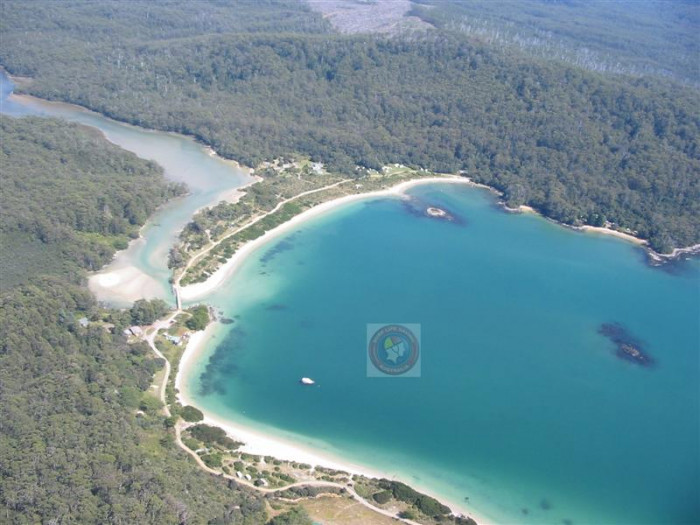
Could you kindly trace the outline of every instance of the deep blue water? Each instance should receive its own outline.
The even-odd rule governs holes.
[[[535,216],[507,214],[497,209],[490,194],[477,189],[446,184],[411,189],[412,205],[393,197],[352,204],[316,219],[259,249],[216,294],[208,299],[236,322],[221,328],[208,354],[187,380],[200,405],[222,416],[297,436],[360,463],[377,468],[456,501],[468,501],[478,512],[500,521],[530,523],[688,523],[700,521],[700,406],[698,388],[700,381],[700,266],[695,259],[665,270],[647,267],[642,250],[617,239],[569,231]],[[417,323],[421,325],[421,378],[367,378],[367,323]],[[617,357],[614,343],[598,333],[601,323],[620,323],[656,364],[646,368]],[[451,211],[457,221],[447,222],[411,213],[433,204]],[[306,389],[297,383],[301,376],[313,377],[320,386]]]

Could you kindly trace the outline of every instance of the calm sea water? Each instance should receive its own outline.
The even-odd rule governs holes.
[[[505,523],[699,523],[700,264],[696,259],[663,271],[645,266],[640,250],[617,240],[572,233],[536,217],[507,215],[494,208],[490,195],[475,189],[433,186],[412,190],[417,210],[430,204],[449,209],[459,220],[453,224],[417,216],[399,199],[384,199],[350,205],[307,223],[300,230],[262,247],[225,286],[209,299],[236,323],[220,327],[218,337],[189,379],[201,405],[229,419],[240,420],[379,469],[459,502],[465,499],[481,513]],[[164,297],[168,295],[166,255],[177,234],[195,210],[249,180],[242,172],[208,155],[202,147],[185,138],[124,125],[72,106],[38,101],[15,103],[6,98],[12,87],[0,73],[0,111],[13,115],[50,115],[93,126],[118,145],[163,165],[170,180],[187,182],[193,193],[163,208],[143,230],[144,240],[120,254],[119,264],[133,264],[161,284]],[[420,323],[422,339],[421,378],[366,378],[366,324],[384,322]],[[648,370],[616,358],[612,343],[596,333],[603,322],[620,322],[639,340],[658,365]],[[296,383],[301,376],[314,377],[320,386],[306,389]]]
[[[641,250],[620,240],[572,232],[534,216],[510,215],[495,208],[492,197],[482,190],[448,185],[413,188],[411,204],[395,198],[355,203],[319,218],[259,249],[217,294],[208,299],[236,322],[221,328],[207,355],[187,380],[199,404],[223,417],[248,423],[322,447],[458,501],[466,501],[487,517],[510,523],[685,523],[700,522],[700,407],[698,389],[700,382],[700,266],[696,259],[663,270],[647,267]],[[370,323],[420,323],[422,338],[422,374],[420,378],[367,378],[366,324]],[[644,368],[616,357],[614,344],[598,333],[599,325],[609,322],[621,323],[656,361],[656,367]],[[450,210],[459,221],[450,223],[414,214],[430,204]],[[319,387],[304,388],[297,383],[301,376],[314,377]]]

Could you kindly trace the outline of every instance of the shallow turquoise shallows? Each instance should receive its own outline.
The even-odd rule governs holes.
[[[372,466],[454,501],[466,501],[481,515],[508,523],[691,523],[700,521],[700,434],[699,373],[700,265],[696,259],[662,269],[647,267],[642,250],[617,239],[569,231],[533,215],[510,215],[496,208],[492,195],[480,189],[445,184],[413,188],[409,202],[394,197],[351,204],[316,219],[258,249],[214,296],[207,298],[235,322],[222,327],[186,380],[199,404],[222,417],[247,423],[321,447],[361,464]],[[367,378],[367,323],[420,323],[422,337],[421,378]],[[651,368],[617,358],[615,344],[598,333],[601,323],[620,323],[656,362]],[[449,210],[457,219],[454,223],[419,215],[429,205]],[[299,386],[302,375],[315,379],[319,387]]]
[[[304,224],[303,228],[263,246],[248,259],[236,275],[208,299],[236,322],[223,326],[187,379],[199,404],[227,419],[242,421],[385,472],[457,502],[466,501],[482,515],[505,523],[700,523],[700,261],[696,259],[661,269],[648,268],[640,250],[620,240],[571,232],[534,216],[505,214],[494,206],[492,195],[473,188],[435,185],[411,190],[414,200],[382,199],[348,205]],[[20,103],[6,98],[12,87],[0,73],[0,112],[13,115],[39,114],[61,117],[98,128],[116,144],[164,165],[168,178],[187,182],[193,193],[164,207],[143,229],[144,243],[131,245],[124,258],[161,282],[164,296],[168,293],[166,253],[195,210],[250,179],[187,138],[127,126],[72,106],[25,99]],[[367,323],[420,323],[422,357],[420,378],[366,378]],[[598,334],[601,323],[620,322],[657,363],[647,369],[615,357],[615,344]],[[457,219],[453,224],[421,215],[429,204],[450,210]],[[319,386],[306,388],[297,383],[301,376],[313,377]]]

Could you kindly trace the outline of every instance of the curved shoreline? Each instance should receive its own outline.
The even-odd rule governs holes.
[[[271,456],[277,459],[304,463],[347,472],[353,475],[402,481],[400,474],[394,474],[373,469],[345,459],[331,452],[315,450],[312,442],[304,440],[303,436],[295,435],[291,438],[277,436],[243,423],[229,420],[215,414],[196,403],[186,386],[186,378],[191,367],[206,349],[206,345],[221,325],[212,321],[205,330],[192,335],[181,357],[174,380],[177,400],[182,406],[193,405],[202,412],[205,418],[200,422],[221,428],[233,439],[245,443],[239,450],[254,455]],[[453,514],[472,518],[480,525],[487,525],[495,522],[481,514],[476,513],[462,502],[453,501],[412,480],[403,480],[403,482],[420,492],[436,499],[450,508]]]
[[[181,299],[188,302],[200,300],[218,287],[235,272],[240,263],[255,249],[303,222],[345,204],[356,201],[380,197],[399,196],[408,188],[418,185],[434,183],[461,183],[488,190],[497,195],[502,195],[495,189],[462,176],[454,175],[439,176],[419,178],[402,182],[388,189],[344,196],[317,205],[303,212],[284,223],[266,232],[260,237],[244,244],[220,267],[203,282],[191,284],[184,287],[178,287]],[[508,212],[533,214],[567,229],[588,234],[596,234],[614,237],[644,248],[651,265],[661,265],[686,254],[695,255],[700,253],[700,244],[682,248],[676,248],[669,254],[660,254],[649,247],[648,241],[627,233],[609,228],[588,225],[576,226],[568,225],[546,217],[530,206],[522,205],[517,208],[510,208],[500,201],[501,206]]]
[[[233,178],[229,184],[195,209],[194,213],[222,202],[236,202],[245,193],[245,188],[258,181],[258,177],[252,175],[252,169],[220,155],[208,145],[191,136],[176,133],[148,129],[117,120],[79,105],[61,101],[54,101],[12,92],[6,99],[27,111],[29,115],[37,114],[38,118],[60,118],[95,132],[112,144],[137,156],[162,165],[157,157],[145,156],[141,151],[132,149],[110,136],[109,126],[141,133],[172,137],[190,143],[216,162],[224,165]],[[159,206],[139,230],[138,237],[130,240],[126,248],[115,252],[110,262],[96,271],[87,274],[87,286],[100,302],[119,308],[127,307],[137,300],[159,298],[172,302],[170,284],[151,274],[136,264],[132,254],[144,247],[148,240],[144,233],[157,222],[158,214],[173,207],[178,207],[182,201],[198,194],[197,187],[193,192],[191,181],[184,180],[189,187],[189,192],[171,199]],[[183,182],[178,176],[172,177],[172,169],[163,168],[163,178],[169,182]],[[84,123],[79,115],[97,119],[98,123]],[[241,175],[245,176],[242,185],[234,179]],[[10,81],[14,83],[14,77],[5,72]],[[105,123],[106,129],[102,127],[101,121]]]
[[[249,254],[259,247],[293,228],[310,219],[343,205],[353,202],[381,197],[400,196],[409,188],[418,185],[436,183],[460,183],[474,186],[473,182],[466,178],[454,175],[444,175],[446,176],[425,177],[402,182],[390,188],[376,191],[343,196],[317,205],[297,215],[288,221],[266,232],[261,236],[244,244],[228,260],[203,282],[189,285],[179,288],[180,296],[184,302],[188,302],[200,300],[217,288],[232,275]]]
[[[203,332],[199,332],[192,337],[181,358],[175,380],[178,401],[183,405],[194,405],[204,413],[204,422],[222,428],[233,438],[247,443],[242,449],[250,454],[263,455],[328,467],[370,477],[394,478],[391,474],[376,472],[338,457],[331,453],[318,452],[309,441],[304,446],[304,437],[285,439],[236,421],[228,420],[197,405],[191,393],[187,390],[186,378],[191,377],[192,368],[205,350],[207,343],[215,333],[218,324],[213,323]],[[261,236],[244,244],[239,250],[204,282],[190,285],[179,289],[180,297],[187,302],[206,300],[206,296],[215,291],[241,267],[246,258],[258,249],[310,219],[349,203],[375,198],[400,196],[409,188],[424,184],[458,183],[489,190],[498,194],[493,188],[476,183],[465,177],[453,175],[421,178],[405,181],[387,189],[341,197],[319,204],[266,232]],[[492,521],[476,514],[461,502],[452,501],[417,484],[412,480],[407,480],[407,484],[447,504],[455,513],[469,516],[481,523],[488,523]],[[615,237],[638,246],[646,246],[647,242],[628,234],[606,228],[588,226],[572,227],[552,221],[571,230]],[[550,220],[530,207],[524,206],[517,209],[506,211],[533,214],[544,219]]]
[[[260,238],[250,243],[260,240],[262,244],[272,240],[282,234],[288,229],[294,226],[296,223],[292,224],[297,217],[301,217],[306,213],[316,210],[316,212],[305,217],[303,220],[309,219],[313,216],[350,201],[359,200],[375,197],[375,196],[379,197],[383,195],[391,195],[393,188],[389,190],[383,190],[371,193],[347,196],[336,200],[348,199],[347,201],[337,202],[334,206],[330,206],[326,209],[320,210],[316,209],[320,207],[334,202],[336,201],[330,201],[310,209],[289,221],[266,233]],[[646,245],[647,242],[634,236],[606,228],[598,228],[590,226],[576,227],[569,226],[553,221],[560,225],[565,226],[570,229],[592,233],[614,236],[627,241],[632,242],[638,245]],[[700,247],[700,244],[686,248],[677,248],[670,254],[658,254],[652,250],[648,249],[646,251],[652,260],[657,260],[660,264],[686,253],[696,253]],[[263,439],[267,439],[271,445],[282,443],[284,440],[278,440],[273,437],[272,438],[263,433],[248,429],[251,433],[251,436],[257,436]],[[212,417],[209,421],[229,431],[229,427],[235,428],[235,424],[231,423],[221,423],[216,418]],[[291,448],[286,449],[295,454],[294,460],[299,461],[296,455],[298,451],[300,457],[304,453],[304,449],[300,446],[295,448],[294,445],[284,445]],[[193,363],[198,357],[197,347],[190,351],[189,344],[185,352],[189,352],[188,360],[191,359]],[[234,264],[229,273],[223,276],[219,282],[212,287],[214,288],[235,272],[237,265]],[[321,455],[317,454],[314,456],[319,457],[323,465],[333,464],[333,460],[327,460]],[[250,247],[248,252],[241,257],[238,264],[241,264],[245,257],[254,251],[259,245],[252,247]],[[197,340],[197,344],[200,345],[200,350],[206,342],[207,338],[203,333],[201,339]],[[129,126],[132,126],[141,130],[148,131],[147,129],[137,126],[119,121],[113,120],[115,122]],[[495,192],[493,188],[483,185],[471,183],[474,186],[483,187]],[[434,182],[451,182],[446,178],[439,178]],[[166,131],[165,133],[181,136],[188,138],[193,138],[188,136]],[[419,180],[415,181],[408,181],[408,183],[413,183],[428,182],[427,179]],[[91,111],[85,108],[72,104],[68,104],[82,110]],[[349,470],[346,465],[340,463],[342,470]],[[234,259],[238,253],[248,246],[249,242],[234,255]],[[176,378],[176,385],[178,384],[177,381],[180,377],[182,371],[178,370],[178,378]],[[458,509],[460,507],[449,503],[454,509]],[[469,183],[469,179],[463,179],[459,182],[464,182]],[[28,97],[34,98],[38,101],[42,101],[42,99],[25,95]],[[470,512],[465,512],[465,514],[474,516],[474,514]],[[183,367],[185,364],[185,355],[183,355]],[[95,113],[108,119],[114,120],[108,117]],[[51,101],[52,103],[65,104],[61,102],[55,102]],[[538,213],[542,218],[548,218],[546,217]],[[162,131],[153,130],[158,133],[161,133]],[[197,143],[202,144],[196,139],[194,139]],[[521,207],[520,211],[526,211]],[[413,482],[408,484],[415,486]],[[245,430],[245,427],[240,427],[244,430]],[[483,521],[479,519],[480,524]],[[227,160],[223,156],[222,159]],[[273,234],[269,236],[269,238],[267,234]],[[135,295],[139,295],[137,291]],[[272,456],[276,454],[268,454]],[[310,463],[314,461],[306,461]],[[361,470],[357,472],[361,474]],[[206,295],[207,291],[203,294]]]
[[[293,461],[300,461],[335,468],[364,476],[394,478],[391,474],[374,472],[360,466],[339,460],[327,455],[319,454],[308,448],[286,442],[282,439],[270,438],[263,432],[240,426],[234,435],[241,435],[246,442],[255,443],[250,448],[251,452],[260,454],[257,447],[270,447],[274,452],[264,454],[283,458]],[[147,129],[127,122],[119,121],[88,108],[68,102],[43,99],[26,94],[11,94],[10,97],[17,103],[24,106],[35,104],[40,105],[44,103],[94,115],[118,125],[133,128],[143,132],[162,133],[189,140],[205,149],[208,154],[239,169],[250,171],[250,168],[243,167],[237,161],[220,156],[211,147],[194,137],[175,132]],[[91,277],[105,279],[107,285],[118,286],[132,280],[134,270],[144,278],[152,278],[131,265],[127,265],[118,273],[97,271]],[[120,300],[132,302],[142,297],[146,288],[140,284],[122,290]],[[183,361],[196,358],[193,348],[200,347],[206,340],[205,334],[200,332],[193,338],[186,350],[188,356],[183,355]],[[239,198],[243,189],[256,181],[253,179],[241,187],[232,188],[221,193],[214,204],[220,200],[233,200]],[[207,420],[231,433],[234,423],[224,421],[208,414]],[[460,505],[450,504],[454,512],[474,517],[482,524],[490,522],[474,515],[474,513]],[[105,132],[98,127],[85,124],[79,124],[96,130],[110,142],[123,147],[106,137]],[[148,223],[139,232],[139,238],[131,240],[129,247],[145,240],[141,233]],[[127,253],[128,249],[117,251],[110,265],[114,264],[119,257]],[[353,200],[371,197],[368,194],[350,196]],[[181,369],[177,370],[176,384],[181,384]],[[424,493],[430,494],[430,490],[425,490],[412,483]],[[186,397],[179,393],[178,398],[185,402]],[[199,210],[213,204],[203,204]],[[381,191],[378,195],[392,193]],[[447,181],[446,178],[437,178],[441,181]],[[408,187],[416,181],[409,181]],[[469,182],[463,179],[459,182]],[[51,114],[44,117],[51,118]],[[12,76],[7,74],[12,81]],[[127,274],[122,275],[125,270]]]
[[[178,403],[197,407],[204,415],[203,423],[222,428],[231,438],[246,443],[240,450],[255,455],[272,456],[279,459],[326,467],[372,478],[400,479],[394,474],[374,470],[343,459],[340,455],[314,450],[312,443],[303,444],[304,437],[298,435],[291,439],[275,436],[242,423],[225,419],[198,405],[187,388],[186,379],[191,376],[192,368],[205,350],[207,344],[215,334],[219,323],[211,322],[204,331],[195,333],[190,339],[181,357],[174,381]],[[402,196],[406,190],[417,185],[441,183],[453,183],[477,186],[470,180],[462,176],[446,175],[404,181],[387,189],[341,197],[318,205],[309,209],[242,246],[230,259],[204,282],[177,289],[182,301],[192,301],[204,299],[237,271],[248,256],[266,244],[304,222],[315,217],[349,203],[376,198]],[[453,501],[411,480],[406,480],[407,485],[448,505],[454,514],[468,516],[482,524],[494,523],[489,519],[476,513],[461,502]]]
[[[273,456],[278,459],[323,466],[369,477],[379,477],[380,473],[357,465],[332,459],[295,443],[288,442],[280,438],[273,438],[260,431],[239,423],[224,419],[197,405],[186,387],[185,379],[194,363],[206,349],[206,344],[212,337],[219,324],[212,321],[205,330],[192,335],[182,355],[174,381],[177,394],[177,399],[183,406],[190,405],[195,406],[205,414],[203,423],[217,426],[226,430],[228,434],[245,443],[240,450],[249,454]],[[297,436],[301,441],[303,436]]]
[[[563,223],[547,216],[528,205],[521,205],[516,208],[509,208],[503,201],[499,202],[506,211],[518,213],[533,213],[564,227],[578,231],[614,236],[644,247],[651,265],[659,266],[685,255],[700,255],[700,243],[688,246],[674,248],[671,253],[666,254],[657,252],[649,247],[648,240],[611,228],[588,225],[575,226]],[[12,92],[7,98],[16,97],[21,100],[25,99],[67,106],[98,115],[113,122],[148,132],[161,133],[186,138],[205,148],[211,156],[215,156],[223,161],[231,163],[241,170],[248,170],[249,174],[253,175],[254,169],[245,166],[238,161],[224,156],[215,151],[209,144],[195,136],[171,130],[163,130],[145,127],[125,121],[121,121],[95,110],[75,103],[58,100],[45,99],[26,93],[18,93]],[[0,65],[0,73],[4,73],[15,85],[32,78],[12,75],[4,66]],[[487,189],[502,198],[503,194],[500,190],[482,183],[475,182],[468,178],[464,177],[471,185]]]

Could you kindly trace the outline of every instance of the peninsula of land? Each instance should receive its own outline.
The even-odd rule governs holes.
[[[212,209],[201,211],[182,233],[180,245],[175,249],[180,257],[184,254],[189,259],[179,268],[175,268],[173,282],[180,299],[184,301],[200,300],[228,278],[246,256],[261,245],[308,220],[343,205],[360,200],[388,196],[400,196],[409,188],[419,184],[442,183],[473,184],[468,178],[452,175],[440,175],[399,166],[385,169],[383,174],[372,173],[361,179],[341,179],[331,176],[313,175],[306,179],[301,177],[296,171],[282,170],[281,181],[264,178],[260,183],[250,187],[248,192],[237,203],[229,205],[221,204]],[[259,205],[260,194],[266,194],[274,183],[281,199],[276,205]],[[305,181],[313,187],[296,195],[286,196],[290,187],[295,187]],[[240,211],[241,215],[229,221],[219,218],[223,215],[233,215]]]

